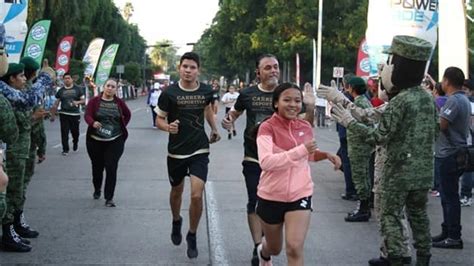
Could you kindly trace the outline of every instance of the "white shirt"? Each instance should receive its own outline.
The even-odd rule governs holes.
[[[152,92],[150,96],[149,104],[152,106],[157,106],[159,97],[161,94],[161,90],[156,90]]]
[[[239,93],[237,92],[232,93],[228,92],[224,94],[221,100],[224,102],[224,104],[225,107],[232,108],[234,105],[239,95]],[[225,103],[225,102],[229,102],[227,103]]]

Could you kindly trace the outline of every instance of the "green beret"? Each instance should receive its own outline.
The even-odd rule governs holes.
[[[357,76],[353,76],[348,82],[349,85],[354,86],[366,86],[366,82],[362,78]]]
[[[30,70],[34,71],[39,69],[40,67],[39,63],[35,61],[32,57],[26,56],[20,60],[20,63],[24,64],[25,71],[26,70]]]
[[[3,76],[8,76],[15,75],[24,71],[24,64],[20,63],[9,63],[8,72]]]
[[[402,35],[398,35],[393,37],[391,47],[386,51],[389,53],[395,54],[402,57],[413,60],[420,61],[429,61],[431,53],[433,48],[432,44],[425,40],[415,37]]]

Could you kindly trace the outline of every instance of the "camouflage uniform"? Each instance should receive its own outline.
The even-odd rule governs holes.
[[[365,142],[364,141],[365,136],[356,132],[356,131],[349,129],[347,130],[348,150],[348,154],[351,164],[351,168],[353,181],[358,195],[360,200],[368,200],[370,197],[370,193],[371,187],[369,175],[369,167],[371,155],[374,149],[374,146]],[[367,98],[363,95],[358,95],[354,100],[354,105],[364,109],[373,108]]]
[[[386,149],[383,145],[377,145],[375,151],[374,180],[373,190],[374,194],[374,211],[377,222],[380,227],[381,217],[381,208],[380,204],[381,202],[382,188],[380,184],[381,180],[385,161],[387,160]],[[385,104],[376,108],[371,108],[363,109],[353,105],[348,106],[353,117],[357,119],[357,120],[366,124],[378,124],[383,113],[389,104]],[[411,253],[409,238],[408,223],[405,212],[404,210],[403,213],[401,223],[403,228],[404,244],[404,257],[409,257]],[[380,248],[382,258],[383,257],[387,257],[387,252],[383,241]]]
[[[32,85],[31,89],[23,91],[17,90],[13,88],[3,81],[0,80],[0,92],[4,97],[8,99],[11,104],[11,106],[17,110],[30,110],[37,105],[38,100],[42,98],[45,92],[48,88],[52,88],[53,82],[52,78],[49,74],[41,71],[37,78],[35,83]]]
[[[21,204],[21,210],[23,210],[24,204],[26,200],[26,191],[29,184],[34,173],[35,166],[36,160],[37,155],[41,156],[45,155],[46,149],[46,136],[44,126],[44,121],[42,118],[36,121],[32,121],[31,128],[31,141],[29,153],[29,156],[26,163],[25,175],[23,189],[23,199]],[[33,112],[43,107],[42,105],[38,105],[34,107]],[[32,84],[30,80],[27,84],[27,88],[31,90]]]
[[[382,115],[378,128],[373,129],[359,123],[352,123],[347,127],[353,131],[366,136],[365,140],[370,143],[375,143],[385,145],[387,154],[387,159],[383,168],[380,183],[382,189],[381,196],[381,229],[389,258],[400,259],[404,254],[404,237],[402,233],[403,229],[401,221],[403,209],[406,205],[406,211],[413,233],[415,247],[419,256],[430,256],[431,238],[429,228],[429,221],[426,210],[427,192],[431,185],[433,176],[433,149],[436,127],[436,116],[434,103],[431,97],[419,86],[403,90],[391,100],[386,110]]]
[[[382,234],[381,225],[381,213],[382,189],[381,184],[383,170],[384,166],[384,162],[387,160],[386,149],[384,146],[378,145],[376,148],[375,164],[374,179],[374,185],[373,189],[374,195],[374,210],[376,219]],[[406,213],[404,209],[401,215],[401,223],[403,231],[403,239],[404,237],[403,246],[403,257],[411,257],[411,250],[409,236],[408,225],[408,221],[406,217]],[[387,249],[383,240],[380,247],[381,255],[383,257],[387,257]]]
[[[17,141],[18,137],[18,126],[17,128],[15,117],[10,104],[4,96],[0,94],[0,142],[3,142],[7,144],[11,144]],[[6,197],[5,191],[0,191],[0,219],[2,219],[6,211],[6,202],[5,195]]]
[[[7,158],[6,165],[6,171],[9,177],[9,183],[7,187],[7,194],[6,198],[7,206],[7,211],[2,220],[3,225],[13,223],[14,219],[14,213],[21,210],[23,199],[23,187],[25,175],[26,163],[29,156],[30,143],[31,139],[31,110],[42,96],[45,90],[52,87],[52,79],[49,73],[40,72],[36,81],[32,86],[30,90],[22,91],[14,89],[5,82],[0,81],[0,92],[4,97],[8,99],[14,111],[19,134],[16,142],[9,145],[6,154]]]
[[[14,223],[14,213],[22,209],[24,186],[26,164],[29,154],[31,135],[31,111],[24,111],[14,110],[15,115],[19,132],[18,141],[8,147],[7,152],[6,171],[9,177],[9,183],[7,187],[7,212],[2,221],[3,224]]]

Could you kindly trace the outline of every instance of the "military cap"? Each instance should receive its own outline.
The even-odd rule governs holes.
[[[347,73],[349,74],[345,74],[343,77],[343,81],[346,83],[348,83],[350,79],[354,77],[355,75],[352,73]]]
[[[24,71],[24,64],[20,63],[9,63],[8,70],[5,76],[9,76],[17,74],[23,71]]]
[[[31,70],[34,71],[39,69],[40,67],[39,63],[35,61],[32,57],[26,56],[20,60],[20,63],[24,64],[24,68],[27,70]]]
[[[393,37],[392,43],[390,48],[385,52],[395,54],[402,57],[413,60],[420,61],[429,61],[431,53],[433,48],[432,44],[425,40],[416,37],[403,35],[398,35]]]
[[[361,79],[363,78],[357,76],[353,76],[348,82],[349,85],[354,86],[366,86],[366,84],[364,80],[365,79]]]

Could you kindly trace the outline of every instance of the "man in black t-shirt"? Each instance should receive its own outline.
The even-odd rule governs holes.
[[[273,114],[272,99],[274,89],[278,86],[280,74],[278,59],[274,55],[266,54],[259,57],[256,62],[256,73],[260,83],[242,90],[234,106],[229,112],[222,122],[223,127],[227,129],[231,128],[233,122],[245,111],[247,112],[246,128],[244,132],[244,158],[242,164],[248,196],[247,211],[247,217],[250,231],[255,245],[251,259],[252,265],[258,265],[257,246],[262,242],[262,228],[258,217],[255,212],[257,200],[257,187],[259,182],[261,170],[258,159],[255,127],[265,119]],[[313,125],[314,121],[314,116],[315,96],[310,84],[306,82],[305,87],[305,95],[304,99],[305,119]]]
[[[214,110],[213,92],[210,86],[198,82],[200,62],[197,54],[190,52],[183,55],[180,60],[179,70],[180,78],[179,82],[170,86],[161,94],[155,111],[157,115],[156,124],[158,128],[169,133],[168,154],[167,163],[169,180],[172,187],[170,194],[170,203],[173,217],[171,239],[174,245],[179,245],[182,240],[181,230],[182,220],[180,213],[185,176],[190,176],[191,186],[191,202],[189,210],[190,227],[186,237],[187,245],[187,256],[195,259],[198,255],[196,240],[196,232],[202,212],[202,196],[208,172],[209,154],[209,144],[218,141],[220,137],[217,131]],[[211,128],[209,140],[204,129],[204,117]]]
[[[64,156],[68,155],[69,149],[69,133],[70,131],[73,139],[73,150],[77,151],[78,147],[79,135],[80,111],[79,106],[85,103],[84,94],[82,89],[74,84],[72,77],[68,72],[63,75],[64,86],[56,93],[56,100],[51,110],[51,121],[54,121],[58,106],[61,102],[61,108],[59,112],[60,116],[61,134],[63,154]]]

